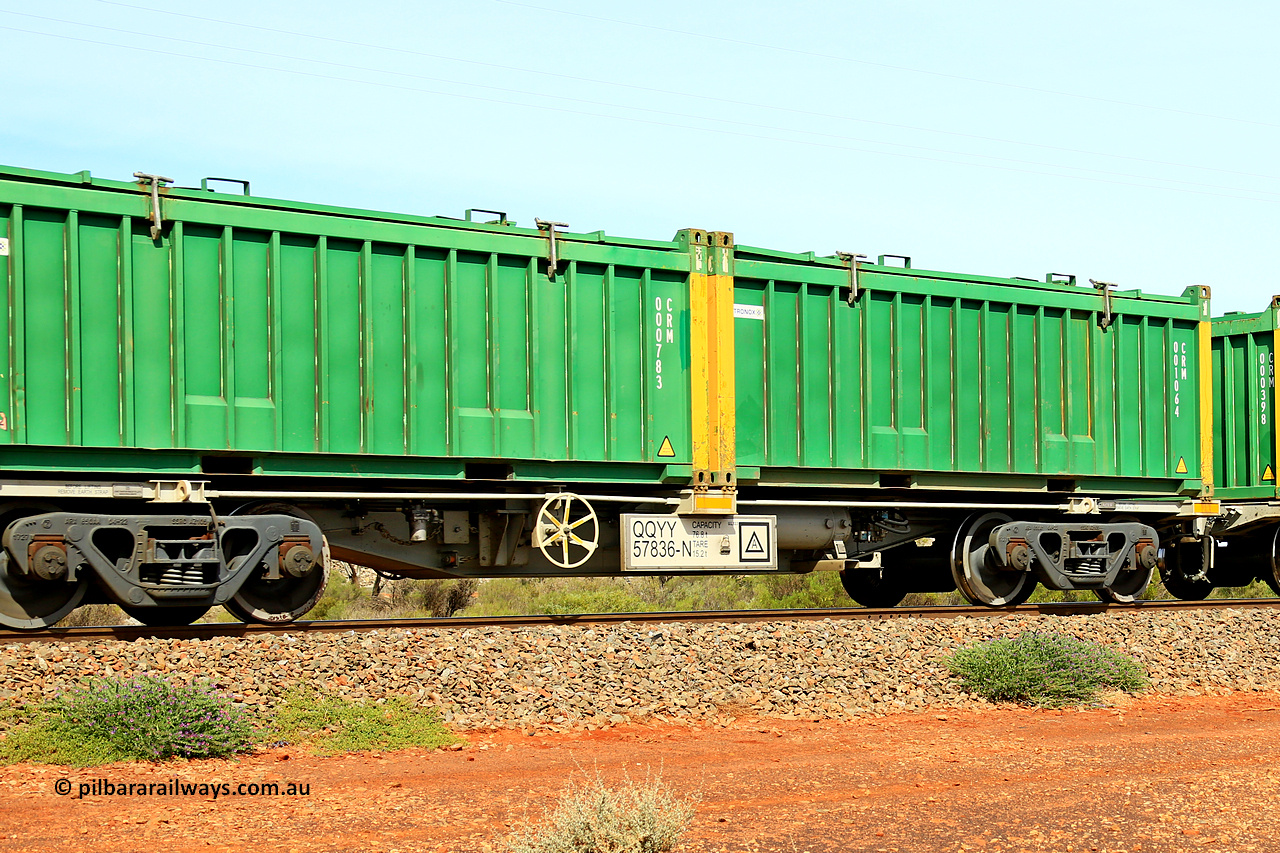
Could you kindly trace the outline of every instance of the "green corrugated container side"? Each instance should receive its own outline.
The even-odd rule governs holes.
[[[1215,496],[1225,499],[1256,498],[1276,499],[1277,433],[1275,423],[1275,345],[1280,319],[1280,296],[1267,311],[1256,314],[1233,313],[1212,321],[1213,429],[1215,448]]]
[[[910,484],[917,487],[1074,488],[1082,491],[1197,494],[1201,489],[1201,417],[1199,395],[1200,322],[1208,320],[1207,288],[1192,287],[1178,297],[1111,291],[1112,324],[1102,329],[1103,297],[1097,289],[1070,284],[967,276],[876,264],[862,265],[858,276],[859,296],[849,305],[851,271],[838,259],[786,254],[739,245],[735,259],[735,304],[763,307],[763,311],[737,310],[738,465],[759,467],[760,482],[818,482],[829,480],[886,485]]]
[[[0,169],[0,269],[9,309],[1,319],[9,346],[0,363],[0,470],[199,472],[205,451],[249,456],[256,472],[462,477],[470,460],[528,461],[521,476],[655,482],[688,472],[691,451],[687,329],[665,336],[668,299],[676,320],[687,317],[689,254],[677,241],[614,240],[601,234],[564,234],[557,247],[563,261],[554,280],[546,274],[549,237],[539,230],[438,218],[397,216],[180,189],[165,191],[161,239],[151,239],[147,187],[76,176]],[[582,462],[580,467],[548,469],[539,460]],[[665,438],[670,438],[676,456],[657,457]]]
[[[184,189],[165,190],[161,239],[151,239],[146,185],[0,168],[0,209],[8,350],[0,360],[0,471],[198,473],[220,453],[249,459],[256,473],[462,478],[468,462],[503,461],[518,479],[687,483],[691,460],[688,244],[569,233],[558,238],[559,274],[546,275],[547,232],[442,218],[402,216]],[[851,273],[839,260],[737,247],[734,261],[735,303],[752,306],[735,320],[738,477],[746,483],[1036,489],[1149,494],[1197,493],[1200,481],[1200,322],[1207,319],[1207,293],[1193,287],[1179,297],[1113,291],[1114,323],[1102,330],[1103,297],[1091,288],[865,265],[856,301],[846,302]],[[658,456],[668,437],[676,455]]]

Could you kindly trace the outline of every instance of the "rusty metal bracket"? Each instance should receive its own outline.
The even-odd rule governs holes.
[[[543,220],[535,218],[537,228],[547,232],[549,243],[548,259],[549,265],[548,275],[550,279],[555,280],[558,262],[556,228],[565,228],[569,227],[567,223]]]
[[[151,210],[149,217],[152,222],[150,233],[153,240],[159,239],[163,222],[159,192],[162,184],[173,184],[173,179],[153,174],[135,172],[134,177],[150,184]]]
[[[1103,311],[1102,315],[1099,319],[1099,326],[1104,330],[1110,326],[1113,321],[1110,290],[1118,286],[1113,283],[1089,279],[1090,284],[1101,293],[1103,301]]]
[[[860,292],[859,283],[859,263],[867,260],[867,256],[863,254],[846,252],[837,250],[836,254],[837,258],[846,263],[849,269],[850,291],[846,301],[851,307],[855,302]]]

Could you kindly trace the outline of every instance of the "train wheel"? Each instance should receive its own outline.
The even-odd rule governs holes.
[[[8,554],[0,555],[0,625],[19,630],[38,630],[53,626],[81,603],[88,589],[87,574],[72,582],[66,581],[67,565],[65,550],[54,545],[39,548],[30,563],[32,570],[30,574],[19,571]],[[0,535],[13,523],[26,517],[56,510],[53,506],[6,504],[0,506]],[[5,548],[9,545],[5,536]]]
[[[191,625],[207,612],[209,608],[196,607],[122,607],[125,613],[148,627],[178,627]]]
[[[1197,543],[1171,543],[1165,547],[1164,558],[1160,565],[1160,573],[1163,584],[1170,594],[1181,600],[1205,600],[1215,587],[1210,581],[1189,577],[1203,568],[1203,552],[1201,544]]]
[[[1095,595],[1103,602],[1122,604],[1131,604],[1140,599],[1150,582],[1155,568],[1143,568],[1136,552],[1131,555],[1130,559],[1120,571],[1116,580],[1110,587],[1095,591]],[[1135,516],[1120,516],[1110,520],[1116,523],[1128,523],[1139,521]]]
[[[29,577],[16,571],[7,561],[0,571],[0,624],[19,630],[37,630],[53,626],[78,606],[84,597],[88,587],[87,577],[74,582],[53,578]],[[61,573],[66,574],[65,554],[61,561]],[[57,568],[55,559],[45,563]]]
[[[310,569],[298,573],[282,572],[279,579],[268,579],[258,568],[223,607],[242,621],[272,624],[291,622],[306,614],[318,602],[326,587],[330,571],[330,557],[327,539]],[[297,508],[285,504],[265,503],[250,506],[239,511],[240,514],[262,515],[275,514],[293,516],[313,521],[309,515]]]
[[[848,568],[840,572],[841,583],[849,596],[858,604],[871,608],[888,608],[896,606],[902,601],[906,594],[895,574],[886,572],[886,567],[861,568]],[[882,561],[886,556],[887,552],[883,552]]]
[[[1238,541],[1237,560],[1233,561],[1252,568],[1251,576],[1246,582],[1251,582],[1254,578],[1264,581],[1276,595],[1280,595],[1280,527],[1270,527]]]
[[[1270,571],[1265,571],[1261,573],[1261,578],[1272,590],[1276,595],[1280,596],[1280,560],[1277,559],[1277,544],[1280,544],[1280,529],[1277,529],[1275,535],[1269,538],[1272,543],[1270,565]]]
[[[990,553],[989,538],[993,529],[1012,520],[1009,516],[998,512],[972,515],[961,525],[953,544],[951,559],[951,571],[957,587],[969,602],[994,607],[1014,606],[1024,603],[1033,593],[1038,582],[1030,572],[1008,570]]]

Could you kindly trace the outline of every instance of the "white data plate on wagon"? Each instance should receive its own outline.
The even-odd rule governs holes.
[[[623,532],[623,570],[762,570],[777,569],[776,516],[688,516],[645,514],[623,514],[622,518]]]

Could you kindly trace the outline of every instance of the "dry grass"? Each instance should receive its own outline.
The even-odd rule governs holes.
[[[598,774],[579,783],[571,783],[559,803],[542,824],[516,833],[507,842],[507,853],[665,853],[672,850],[691,824],[694,814],[694,798],[676,796],[659,778],[651,777],[640,783],[628,782],[616,788],[607,787]]]

